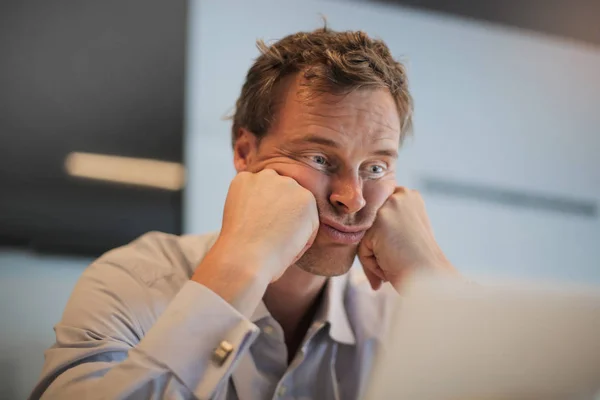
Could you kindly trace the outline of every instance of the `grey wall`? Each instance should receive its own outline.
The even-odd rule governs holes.
[[[76,281],[85,267],[92,260],[75,257],[66,257],[42,256],[20,250],[1,250],[0,255],[0,399],[23,399],[27,397],[39,375],[43,364],[43,353],[54,341],[53,325],[59,320],[69,295]]]

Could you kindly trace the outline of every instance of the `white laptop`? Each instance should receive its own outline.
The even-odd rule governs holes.
[[[409,400],[600,400],[600,288],[555,287],[527,284],[490,283],[482,284],[443,280],[422,275],[408,283],[399,298],[394,321],[375,360],[375,364],[364,398],[368,400],[390,399]]]

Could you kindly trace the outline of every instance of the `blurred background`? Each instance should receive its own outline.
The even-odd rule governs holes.
[[[99,254],[153,229],[179,234],[218,230],[227,187],[234,174],[230,146],[230,123],[223,118],[231,112],[248,68],[257,54],[255,39],[275,40],[295,31],[318,29],[323,14],[333,30],[360,29],[385,40],[396,57],[406,63],[416,107],[415,134],[402,149],[398,182],[422,191],[438,240],[450,259],[467,276],[600,284],[600,23],[599,1],[502,1],[389,0],[253,1],[144,0],[70,1],[3,0],[0,11],[0,398],[25,398],[42,370],[43,352],[54,340],[52,326],[58,321],[69,294],[83,269]]]

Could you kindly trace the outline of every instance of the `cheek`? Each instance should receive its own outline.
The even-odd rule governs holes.
[[[328,185],[328,177],[322,173],[314,169],[302,164],[290,163],[288,162],[282,163],[276,162],[278,163],[269,163],[263,167],[275,170],[280,175],[289,177],[295,180],[303,187],[311,192],[318,200],[323,198],[326,194]]]
[[[370,210],[377,211],[393,193],[396,187],[395,179],[391,179],[389,180],[377,181],[373,181],[365,183],[363,190],[363,194],[367,204],[367,206]]]

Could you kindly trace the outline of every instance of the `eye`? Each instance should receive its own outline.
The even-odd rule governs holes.
[[[319,165],[323,166],[327,166],[329,164],[327,160],[324,156],[320,155],[315,155],[311,157],[313,162],[314,162]]]
[[[375,174],[379,174],[383,172],[384,172],[384,168],[380,165],[372,165],[368,167],[370,173]]]
[[[370,164],[366,165],[364,169],[366,177],[373,179],[378,178],[382,176],[386,173],[387,169],[387,165],[386,164],[376,163],[372,163],[374,164]]]

